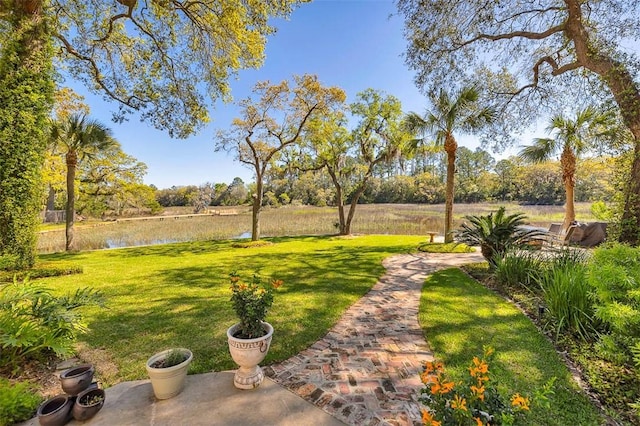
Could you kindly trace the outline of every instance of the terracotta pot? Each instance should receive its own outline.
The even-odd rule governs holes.
[[[63,391],[70,396],[74,396],[87,389],[92,382],[95,371],[95,368],[90,364],[85,364],[70,368],[62,372],[60,376],[60,380]]]
[[[264,359],[269,349],[274,329],[269,323],[263,322],[264,329],[267,333],[262,337],[250,339],[241,339],[234,336],[240,325],[239,323],[232,326],[227,330],[227,334],[230,353],[233,359],[239,367],[234,376],[234,386],[240,389],[252,389],[258,387],[262,382],[264,378],[264,374],[258,364]]]
[[[184,386],[188,370],[189,365],[193,359],[193,355],[191,351],[183,348],[178,348],[186,355],[186,360],[179,364],[174,366],[163,368],[152,367],[154,363],[165,358],[172,350],[166,350],[156,354],[148,359],[146,363],[146,368],[150,378],[154,393],[157,399],[167,399],[175,396],[181,392]]]
[[[105,398],[105,390],[94,388],[90,388],[78,394],[78,395],[72,409],[72,414],[74,419],[80,421],[84,421],[92,417],[103,407]],[[87,399],[92,399],[90,398],[98,399],[98,401],[92,402],[87,402]]]
[[[73,402],[71,398],[67,395],[58,395],[47,400],[40,405],[37,411],[37,416],[41,426],[61,426],[66,424],[71,418],[70,412],[72,408]]]

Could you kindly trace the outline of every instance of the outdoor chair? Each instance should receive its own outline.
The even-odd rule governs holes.
[[[547,233],[546,237],[546,241],[549,245],[554,246],[562,246],[569,245],[574,234],[577,228],[577,225],[570,225],[568,229],[565,231],[562,230],[562,224],[551,224]]]

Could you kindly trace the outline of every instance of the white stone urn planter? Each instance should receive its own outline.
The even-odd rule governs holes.
[[[189,365],[194,357],[190,350],[182,348],[177,349],[184,354],[185,360],[176,365],[165,367],[155,367],[154,365],[163,360],[173,351],[172,349],[166,350],[158,353],[149,358],[146,363],[146,368],[150,378],[154,393],[157,399],[167,399],[177,395],[183,390]]]
[[[234,337],[240,325],[239,323],[232,326],[227,330],[227,334],[230,354],[235,362],[239,367],[234,376],[234,384],[236,388],[243,389],[253,389],[259,386],[262,382],[264,378],[264,373],[258,364],[264,359],[269,349],[274,329],[268,322],[262,322],[264,328],[267,333],[261,337],[250,339],[245,339]]]

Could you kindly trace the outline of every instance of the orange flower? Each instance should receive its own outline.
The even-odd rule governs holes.
[[[445,394],[451,392],[454,387],[454,382],[447,382],[442,384],[442,388],[440,392],[440,394]]]
[[[435,395],[439,392],[442,387],[440,383],[436,380],[431,387],[430,391],[431,393],[431,394]]]
[[[441,426],[441,422],[434,419],[431,413],[427,410],[423,409],[422,412],[422,420],[424,425],[427,426]]]
[[[467,411],[466,403],[466,399],[465,398],[461,398],[459,395],[455,395],[454,399],[451,402],[451,406],[454,410],[459,409],[457,410]]]
[[[230,279],[231,282],[234,283],[238,282],[240,278],[237,276],[231,276]]]
[[[434,371],[435,370],[435,366],[433,362],[429,361],[426,361],[424,367],[425,373],[430,373]]]
[[[439,381],[439,376],[437,376],[433,374],[426,371],[422,373],[421,374],[421,379],[422,383],[426,385],[430,385],[432,383],[438,383]]]
[[[276,289],[282,286],[283,282],[283,280],[277,279],[272,281],[272,286],[275,290]]]
[[[476,426],[483,426],[483,424],[480,418],[476,417],[472,418],[476,421]]]
[[[480,385],[479,387],[472,385],[470,388],[474,395],[476,395],[480,400],[484,401],[485,394],[484,396],[485,389],[484,386]]]
[[[529,402],[528,398],[523,397],[518,393],[516,393],[512,398],[511,402],[513,406],[522,410],[528,411],[530,409],[529,406]]]

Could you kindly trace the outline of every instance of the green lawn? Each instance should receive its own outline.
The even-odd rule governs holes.
[[[244,276],[258,270],[265,277],[271,276],[284,280],[284,286],[276,292],[274,306],[266,319],[275,327],[273,343],[265,363],[287,359],[307,347],[325,334],[347,308],[367,292],[384,272],[380,261],[391,254],[411,252],[425,238],[416,236],[363,236],[350,238],[330,237],[302,237],[269,239],[276,244],[261,247],[245,248],[232,248],[233,241],[196,242],[68,254],[42,255],[39,259],[47,264],[65,263],[83,266],[83,274],[37,280],[63,293],[87,286],[101,290],[107,298],[107,308],[88,308],[85,316],[91,332],[80,337],[82,344],[101,354],[97,366],[113,363],[118,371],[100,379],[107,384],[146,377],[144,361],[155,352],[177,346],[190,348],[195,355],[190,373],[226,370],[236,368],[227,350],[226,329],[236,321],[231,307],[228,274],[235,269]]]
[[[469,374],[467,369],[473,357],[482,355],[483,345],[489,345],[496,350],[497,355],[490,370],[492,376],[499,384],[499,388],[510,395],[516,392],[530,396],[553,376],[557,377],[555,393],[552,397],[550,409],[534,408],[528,418],[531,425],[595,425],[604,423],[595,408],[583,394],[549,341],[542,336],[530,320],[513,305],[480,284],[458,269],[448,269],[429,276],[422,291],[420,307],[420,322],[426,337],[437,359],[443,361],[447,370],[457,381]]]

